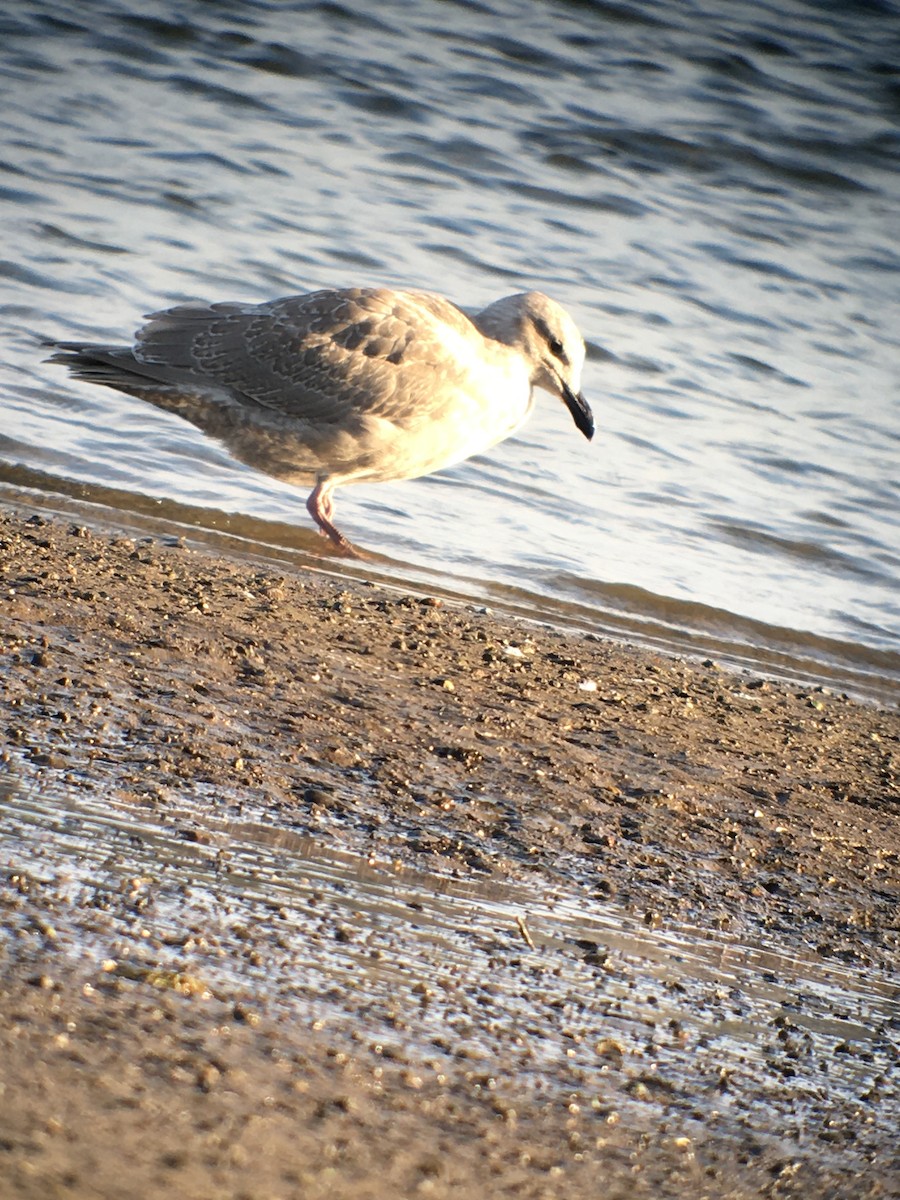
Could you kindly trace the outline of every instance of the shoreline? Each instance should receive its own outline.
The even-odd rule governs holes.
[[[859,1080],[792,1123],[793,1096],[827,1087],[827,1071],[802,1060],[798,1032],[776,1041],[771,1075],[746,1067],[747,1093],[729,1101],[708,1077],[717,1052],[701,1046],[712,1002],[685,977],[687,1023],[651,1055],[669,1065],[666,1087],[637,1044],[622,1057],[630,1035],[598,1036],[614,1010],[601,992],[582,997],[587,1042],[564,1033],[573,1018],[534,1019],[537,1060],[567,1044],[573,1065],[523,1068],[503,1022],[528,1020],[511,1001],[535,965],[572,951],[543,931],[554,895],[643,923],[650,935],[686,927],[878,981],[888,1005],[898,960],[897,904],[900,899],[900,715],[887,707],[513,619],[472,606],[121,535],[0,508],[1,586],[6,614],[2,654],[6,779],[3,897],[9,935],[0,970],[4,998],[0,1050],[17,1110],[0,1132],[12,1147],[0,1169],[22,1195],[121,1195],[105,1156],[123,1145],[134,1194],[176,1185],[188,1194],[278,1194],[277,1164],[307,1162],[303,1195],[477,1194],[489,1169],[498,1195],[595,1195],[597,1169],[607,1172],[611,1195],[808,1196],[882,1196],[897,1179],[891,1131],[897,1086],[876,1078],[895,1041],[883,1019],[869,1043],[846,1041]],[[223,927],[215,935],[238,966],[205,1000],[171,966],[150,905],[142,938],[127,894],[110,899],[100,937],[61,881],[91,849],[59,838],[47,817],[40,855],[23,871],[16,862],[32,853],[16,802],[31,790],[107,802],[121,828],[144,815],[192,845],[227,845],[212,816],[228,812],[396,871],[443,880],[495,880],[534,892],[537,942],[512,924],[489,1036],[481,1010],[466,1015],[484,1045],[497,1042],[497,1065],[459,1068],[452,1005],[443,1047],[406,1031],[402,1057],[386,1070],[376,1025],[335,964],[325,1031],[285,1022]],[[254,1184],[253,1149],[208,1145],[200,1126],[236,1114],[265,1128],[273,1160]],[[143,1141],[140,1122],[173,1102],[185,1110],[181,1159],[158,1120]],[[129,1062],[131,1108],[107,1105],[112,1046]],[[76,1067],[53,1049],[65,1013],[80,1031]],[[46,1100],[56,1092],[81,1112],[47,1134]],[[140,960],[135,977],[102,968],[101,945],[127,947],[108,961]],[[276,1114],[268,1109],[273,1055],[286,1062]],[[599,943],[578,958],[615,979]],[[534,997],[567,1008],[548,975]],[[188,1058],[184,1076],[151,1063]],[[410,1145],[443,1148],[412,1161]],[[428,905],[427,893],[410,885],[411,903]],[[277,933],[263,922],[258,931],[267,948]],[[396,1132],[386,1135],[377,1115],[390,1113]]]
[[[900,707],[900,654],[894,650],[774,625],[695,602],[676,602],[629,585],[611,583],[599,607],[570,600],[561,606],[545,596],[486,581],[476,581],[482,590],[469,595],[457,580],[434,569],[420,571],[375,553],[370,559],[350,560],[321,553],[320,540],[312,530],[166,501],[162,516],[157,503],[143,496],[96,485],[78,484],[32,468],[3,464],[0,511],[21,509],[139,540],[145,536],[164,543],[185,542],[194,550],[276,570],[319,573],[336,579],[370,583],[392,590],[436,595],[452,605],[492,605],[500,619],[550,626],[574,637],[589,632],[665,656],[701,661],[710,658],[736,672],[748,671],[789,685],[832,688],[867,703]]]

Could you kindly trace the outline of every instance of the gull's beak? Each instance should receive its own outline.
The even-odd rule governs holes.
[[[575,394],[567,384],[561,381],[562,396],[566,405],[572,416],[577,428],[588,440],[592,439],[594,432],[594,421],[592,412],[582,393]]]

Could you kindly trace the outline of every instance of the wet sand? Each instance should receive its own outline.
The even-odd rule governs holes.
[[[899,713],[820,689],[792,686],[412,595],[119,535],[13,509],[0,516],[2,742],[0,873],[0,1197],[140,1197],[171,1189],[192,1197],[395,1196],[884,1197],[898,1188],[897,980],[900,831]],[[274,845],[285,879],[267,893],[264,861]],[[363,908],[354,877],[398,907]],[[306,864],[288,888],[291,861]]]

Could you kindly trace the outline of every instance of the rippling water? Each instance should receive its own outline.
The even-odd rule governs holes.
[[[378,571],[514,603],[527,612],[653,636],[673,645],[733,647],[738,658],[832,661],[839,669],[899,681],[900,388],[900,8],[890,3],[503,3],[202,3],[197,0],[131,4],[24,0],[0,18],[3,366],[0,384],[0,499],[26,489],[79,495],[133,515],[154,499],[159,520],[219,528],[276,547],[319,548],[298,493],[236,464],[189,426],[120,394],[74,382],[44,363],[34,336],[127,338],[144,312],[190,298],[259,300],[323,286],[368,282],[432,287],[473,308],[509,292],[539,286],[567,305],[591,344],[584,385],[600,422],[596,441],[585,444],[562,407],[543,395],[527,430],[486,457],[423,481],[340,492],[340,524],[354,540],[385,555]]]

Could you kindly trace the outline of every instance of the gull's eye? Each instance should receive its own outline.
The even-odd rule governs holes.
[[[541,317],[533,316],[532,320],[536,331],[539,337],[546,345],[552,356],[564,364],[569,362],[562,340],[552,334],[547,322]]]

